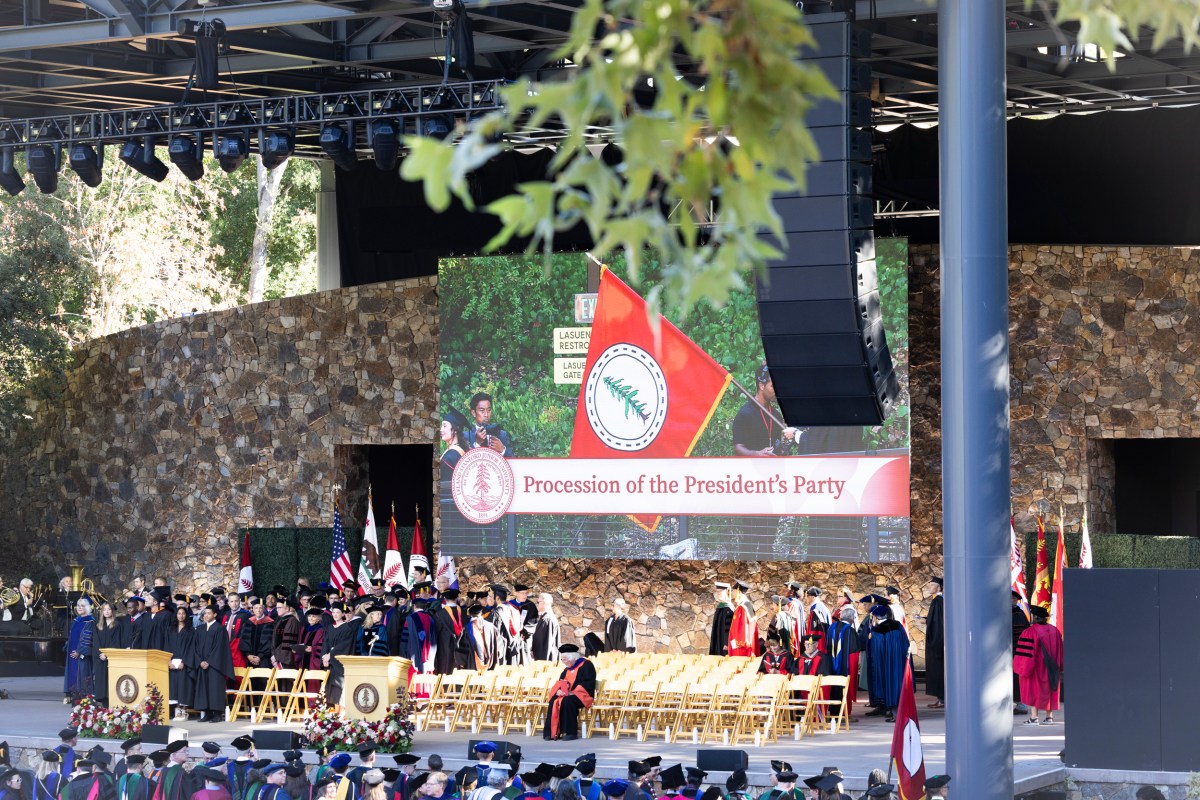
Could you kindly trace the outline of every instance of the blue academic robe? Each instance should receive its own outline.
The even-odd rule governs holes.
[[[871,661],[870,684],[870,695],[873,701],[877,699],[885,708],[895,708],[898,704],[908,657],[909,639],[902,626],[897,622],[890,620],[874,626],[868,646]]]
[[[76,759],[76,753],[73,748],[61,743],[53,749],[60,757],[58,773],[64,778],[73,772]],[[58,785],[55,788],[55,794],[57,794]]]
[[[64,681],[64,694],[90,694],[94,689],[91,680],[92,676],[91,655],[94,630],[94,618],[90,615],[76,617],[72,622],[68,639],[64,649],[67,654]],[[78,658],[70,658],[71,652],[77,652]]]

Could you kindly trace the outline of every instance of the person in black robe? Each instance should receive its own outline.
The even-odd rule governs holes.
[[[129,628],[129,648],[134,649],[144,649],[150,620],[150,616],[145,609],[145,599],[140,596],[132,596],[126,602],[126,623]]]
[[[88,768],[80,772],[63,787],[60,793],[61,800],[89,800],[95,791],[94,800],[117,800],[114,782],[105,778],[89,760],[84,759],[79,762],[77,766]]]
[[[253,668],[271,668],[271,653],[274,631],[275,620],[266,615],[264,605],[260,602],[255,602],[252,607],[252,616],[243,623],[238,645],[246,659],[247,665]]]
[[[296,647],[300,642],[303,625],[295,613],[296,605],[291,599],[284,597],[278,600],[276,608],[278,616],[273,632],[271,651],[271,662],[274,667],[280,669],[294,669],[302,666],[296,657]]]
[[[414,610],[409,590],[402,586],[398,585],[393,587],[390,593],[395,594],[397,603],[389,607],[385,607],[384,616],[384,625],[388,641],[392,650],[401,653],[408,644],[406,634],[408,617]]]
[[[581,655],[578,645],[565,644],[560,647],[560,661],[564,668],[557,683],[551,688],[542,737],[547,740],[560,738],[568,740],[579,739],[579,711],[592,705],[596,689],[596,670],[594,664]]]
[[[195,687],[192,707],[201,712],[201,721],[216,722],[223,721],[226,699],[226,688],[228,680],[234,676],[234,669],[226,629],[216,621],[220,610],[215,605],[206,607],[202,613],[202,626],[196,629],[189,653],[191,658],[189,665],[194,669]]]
[[[729,593],[730,585],[725,582],[716,582],[714,585],[717,604],[714,614],[710,638],[709,655],[723,655],[727,654],[729,634],[734,612]]]
[[[336,656],[343,655],[357,655],[356,644],[361,618],[354,616],[347,617],[347,605],[339,600],[330,604],[330,609],[333,619],[333,624],[325,633],[322,663],[330,671],[326,686],[326,698],[331,705],[339,706],[344,685],[344,666]]]
[[[105,649],[118,649],[128,647],[128,632],[120,617],[116,616],[112,603],[104,603],[99,608],[93,631],[92,663],[95,698],[101,706],[108,706],[108,659],[101,651]]]
[[[465,666],[465,660],[461,665],[458,660],[458,641],[462,635],[465,622],[463,610],[456,603],[459,594],[459,590],[447,589],[441,593],[441,606],[434,612],[437,634],[437,649],[435,657],[434,671],[439,674],[449,674],[460,666]]]
[[[521,620],[521,628],[520,635],[522,647],[524,651],[522,663],[527,663],[530,659],[531,641],[540,616],[540,612],[536,603],[529,598],[529,586],[515,582],[513,586],[514,596],[510,603],[517,611]]]
[[[374,604],[366,608],[366,617],[358,633],[356,645],[356,655],[365,656],[390,656],[392,652],[390,648],[387,628],[382,622],[384,609],[382,605]]]
[[[940,576],[930,579],[930,587],[936,592],[931,600],[926,621],[925,655],[926,665],[926,693],[935,698],[935,702],[928,704],[928,708],[944,708],[945,690],[944,633],[944,599],[942,594],[943,580]]]
[[[531,642],[531,655],[534,660],[553,661],[558,659],[561,640],[560,627],[558,619],[553,609],[554,597],[548,593],[542,593],[538,599],[538,605],[539,615]]]
[[[636,640],[632,621],[627,615],[628,604],[623,598],[617,598],[613,605],[613,614],[606,619],[604,633],[604,652],[618,651],[623,652],[636,652]]]
[[[169,665],[169,704],[175,707],[174,719],[187,719],[187,708],[192,705],[194,692],[194,669],[191,665],[191,651],[194,630],[188,606],[183,603],[176,607],[174,624],[168,629],[165,641],[165,650],[171,654]]]
[[[155,587],[153,591],[154,601],[154,609],[144,633],[143,646],[147,649],[167,651],[167,638],[170,628],[174,623],[175,615],[168,601],[171,596],[169,587]]]

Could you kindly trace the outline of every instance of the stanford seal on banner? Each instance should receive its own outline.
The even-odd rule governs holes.
[[[571,458],[687,458],[706,427],[732,378],[729,373],[661,314],[653,325],[644,299],[605,267],[602,273],[570,451]],[[631,517],[648,532],[656,529],[661,516],[635,515]]]

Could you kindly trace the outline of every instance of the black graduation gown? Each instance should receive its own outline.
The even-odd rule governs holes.
[[[563,669],[558,680],[566,681],[571,670],[575,668],[574,680],[570,684],[567,695],[561,699],[559,710],[559,733],[569,736],[577,736],[579,732],[578,714],[585,704],[572,693],[576,688],[581,688],[594,698],[596,690],[596,668],[590,660],[582,659],[577,668],[573,665]],[[555,703],[559,701],[556,695],[549,700],[545,718],[543,736],[549,738],[552,734],[552,719]]]
[[[169,669],[169,701],[185,707],[192,707],[195,685],[191,654],[191,648],[195,630],[189,621],[181,631],[174,625],[168,630],[165,642],[167,652],[171,652],[172,660],[178,659],[184,663],[180,670]]]
[[[909,639],[901,624],[893,620],[887,620],[873,627],[868,644],[871,662],[870,687],[870,698],[873,703],[893,710],[898,704],[905,670],[908,660]]]
[[[329,669],[330,673],[326,688],[326,695],[329,703],[336,705],[340,703],[344,682],[344,665],[337,659],[337,655],[357,655],[356,645],[358,632],[361,625],[362,617],[352,617],[339,626],[332,626],[326,631],[324,641],[324,652],[330,655]]]
[[[129,648],[133,649],[148,649],[146,643],[149,638],[149,628],[152,622],[151,614],[143,613],[136,618],[128,618],[128,622],[130,630]]]
[[[629,652],[635,652],[636,648],[634,644],[635,640],[633,634],[632,621],[626,614],[619,617],[611,616],[607,619],[605,625],[604,644],[606,652],[616,651]]]
[[[148,622],[143,641],[143,648],[169,652],[167,645],[167,638],[170,626],[174,623],[174,615],[172,611],[165,610],[155,613]]]
[[[725,655],[728,645],[729,633],[734,613],[732,605],[721,603],[717,607],[714,613],[712,629],[710,635],[709,655]]]
[[[531,643],[531,655],[534,660],[553,661],[559,659],[560,627],[556,616],[551,613],[547,613],[538,619]]]
[[[97,800],[117,800],[115,785],[110,776],[106,777],[99,774],[85,774],[72,779],[63,789],[61,793],[62,800],[87,800],[95,783],[99,784]]]
[[[271,668],[271,653],[275,621],[264,616],[264,622],[255,625],[253,618],[243,621],[239,641],[239,650],[247,656],[256,656],[261,660],[255,665],[247,661],[248,666],[264,668]]]
[[[441,674],[450,674],[458,666],[456,652],[458,639],[461,633],[455,633],[456,616],[461,626],[466,624],[464,610],[456,606],[451,607],[443,606],[434,613],[434,617],[436,629],[437,647],[434,662],[434,672]]]
[[[412,613],[413,607],[406,603],[394,606],[385,614],[385,626],[388,640],[394,652],[403,652],[408,643],[405,634],[408,616]]]
[[[944,700],[945,692],[944,653],[944,598],[939,594],[931,600],[926,622],[925,656],[926,664],[926,693],[940,700]]]
[[[226,688],[228,680],[235,675],[227,632],[220,624],[215,621],[209,625],[202,625],[194,630],[190,651],[191,661],[189,665],[194,669],[195,689],[192,707],[200,711],[223,712],[226,706]],[[201,667],[201,661],[209,664],[206,669]]]
[[[121,618],[117,618],[114,625],[105,628],[95,627],[93,633],[93,644],[91,655],[96,698],[101,706],[108,706],[108,661],[100,657],[102,648],[127,648],[129,634],[128,627]]]

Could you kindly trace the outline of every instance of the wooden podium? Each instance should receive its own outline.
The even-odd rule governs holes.
[[[344,665],[345,677],[341,705],[346,718],[370,721],[379,721],[384,719],[390,706],[403,698],[407,691],[411,660],[399,657],[358,656],[335,656]]]
[[[103,648],[101,652],[108,659],[108,686],[109,702],[112,707],[141,707],[148,698],[148,685],[152,683],[157,687],[163,698],[159,724],[168,724],[169,689],[169,664],[172,654],[158,650]]]

